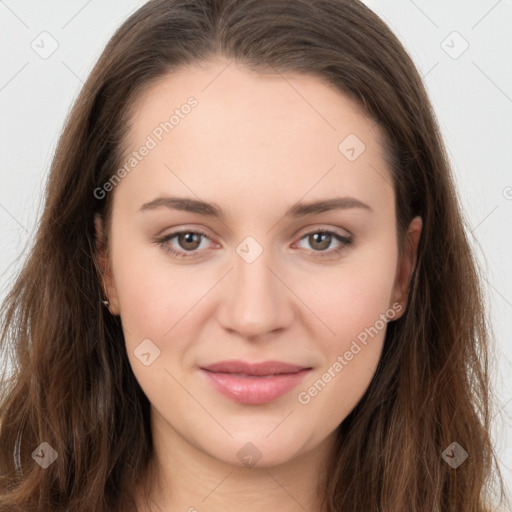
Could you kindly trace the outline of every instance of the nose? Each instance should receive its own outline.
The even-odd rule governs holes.
[[[253,340],[263,338],[269,334],[274,334],[289,327],[294,321],[293,295],[282,281],[286,282],[285,276],[281,276],[279,271],[266,255],[266,250],[259,257],[250,264],[234,253],[234,267],[227,277],[218,311],[218,321],[224,329],[247,339]]]

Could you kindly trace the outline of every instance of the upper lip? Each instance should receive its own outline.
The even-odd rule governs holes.
[[[256,363],[251,363],[239,360],[231,360],[229,361],[222,361],[206,366],[201,367],[202,369],[217,373],[235,373],[247,375],[258,376],[295,373],[301,370],[311,368],[278,361],[267,361]]]

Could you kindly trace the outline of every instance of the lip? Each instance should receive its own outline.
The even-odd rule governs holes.
[[[311,368],[277,361],[267,361],[259,363],[251,363],[238,361],[224,361],[200,368],[201,371],[216,390],[225,396],[239,403],[252,405],[268,403],[284,395],[299,384]]]

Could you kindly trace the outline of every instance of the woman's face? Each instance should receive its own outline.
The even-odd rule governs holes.
[[[392,180],[379,143],[380,131],[349,99],[313,76],[260,75],[225,60],[187,68],[166,77],[146,90],[136,104],[129,133],[125,167],[109,193],[114,194],[106,283],[112,311],[121,316],[129,359],[137,379],[152,405],[152,425],[162,434],[176,435],[193,447],[226,463],[265,466],[286,462],[321,445],[358,403],[371,381],[380,358],[386,327],[385,316],[397,320],[405,310],[404,293],[414,264],[413,252],[399,259]],[[416,245],[422,223],[417,219],[410,225],[409,239]],[[250,366],[250,363],[279,362],[286,365]]]

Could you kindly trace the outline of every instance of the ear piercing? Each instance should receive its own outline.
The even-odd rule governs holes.
[[[105,298],[101,300],[101,301],[106,308],[108,309],[111,314],[113,314],[110,308],[110,303],[108,299],[106,296],[107,296],[105,282],[103,277],[102,275],[103,293],[104,291]]]

